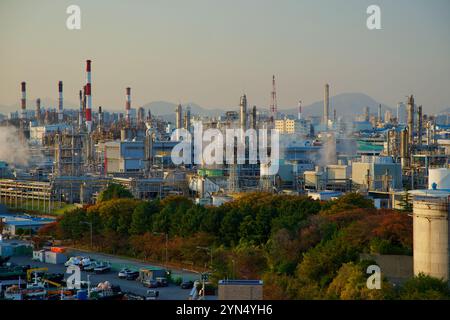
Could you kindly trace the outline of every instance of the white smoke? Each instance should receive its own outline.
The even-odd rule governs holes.
[[[338,163],[337,162],[337,158],[336,141],[334,134],[328,134],[323,137],[323,143],[322,147],[320,151],[319,165],[321,166],[325,166]]]
[[[19,132],[15,127],[0,127],[0,160],[8,163],[11,167],[24,166],[28,166],[31,155],[30,149],[25,139],[20,139]]]

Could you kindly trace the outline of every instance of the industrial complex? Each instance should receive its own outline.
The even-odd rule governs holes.
[[[353,119],[345,119],[332,109],[331,84],[324,84],[323,117],[304,116],[300,100],[297,114],[285,114],[278,109],[276,79],[273,75],[270,107],[249,106],[250,97],[244,94],[238,99],[239,105],[217,117],[195,114],[188,105],[179,104],[174,111],[175,122],[153,115],[151,111],[132,104],[132,87],[123,88],[125,95],[123,112],[110,112],[100,106],[94,107],[92,75],[95,64],[89,59],[85,63],[86,82],[78,88],[65,88],[62,81],[57,81],[58,106],[42,106],[38,97],[34,107],[27,105],[27,83],[21,82],[21,109],[2,121],[2,126],[17,128],[19,139],[30,151],[30,158],[26,165],[0,162],[0,204],[12,208],[50,213],[66,204],[84,205],[95,203],[99,193],[112,183],[122,185],[130,191],[135,198],[144,200],[161,199],[171,195],[183,195],[203,206],[218,206],[233,200],[238,193],[261,191],[279,194],[307,195],[316,200],[332,200],[350,192],[357,192],[373,200],[376,208],[399,209],[405,202],[405,197],[411,200],[413,208],[414,241],[413,272],[417,275],[421,273],[449,280],[449,265],[450,127],[448,122],[423,112],[424,108],[416,103],[412,94],[397,106],[396,114],[388,110],[383,116],[381,105],[374,113],[365,105]],[[243,161],[225,161],[226,149],[232,144],[233,160],[238,157],[239,149],[231,140],[224,144],[220,161],[209,163],[205,161],[175,164],[173,158],[176,147],[187,142],[189,157],[197,157],[195,146],[206,148],[211,141],[202,137],[197,141],[190,141],[187,136],[199,139],[193,132],[200,126],[226,136],[227,129],[255,132],[258,143],[277,131],[279,140],[278,156],[270,143],[265,152],[276,158],[278,168],[274,173],[259,158],[251,162],[250,155],[257,143],[244,135]],[[3,218],[4,234],[15,235],[18,227],[35,230],[53,219],[16,217]],[[262,298],[262,282],[254,282],[255,291],[248,291],[248,283],[242,282],[223,281],[219,295],[228,299],[234,290],[242,290],[248,298]],[[79,98],[79,110],[64,108],[64,90],[77,91]]]

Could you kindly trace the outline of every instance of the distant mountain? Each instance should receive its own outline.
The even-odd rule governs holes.
[[[330,117],[333,117],[334,110],[336,110],[337,116],[346,119],[353,119],[356,115],[360,115],[364,113],[364,109],[367,105],[371,114],[377,114],[380,103],[368,95],[361,93],[344,93],[330,97]],[[177,104],[165,101],[153,101],[142,106],[146,111],[150,110],[153,115],[161,117],[168,121],[175,122],[175,111]],[[224,114],[227,110],[238,110],[237,106],[230,107],[210,108],[206,108],[194,103],[187,103],[182,104],[184,112],[187,106],[190,106],[192,115],[200,115],[204,116],[217,117]],[[303,107],[303,114],[306,116],[323,116],[323,99]],[[0,105],[0,112],[6,116],[12,111],[19,110],[21,104],[17,103],[11,106]],[[42,108],[51,107],[56,108],[58,104],[57,100],[46,98],[40,100]],[[298,107],[279,109],[280,112],[289,115],[297,115],[298,111]],[[78,109],[78,105],[66,100],[63,105],[67,109]],[[395,117],[396,110],[386,105],[381,104],[383,117],[386,110],[390,110]],[[27,100],[27,109],[35,109],[35,100]],[[115,112],[124,112],[124,110],[112,109],[105,107],[103,110]],[[450,113],[450,107],[438,112],[442,114]],[[258,110],[268,112],[267,108],[262,107],[258,107]]]
[[[11,112],[17,111],[19,110],[21,106],[19,102],[9,106],[0,105],[0,113],[2,113],[6,115],[10,113]],[[50,107],[53,108],[57,108],[58,104],[58,101],[50,98],[41,98],[41,108],[46,108]],[[64,108],[67,109],[78,109],[78,105],[71,102],[67,100],[64,100]],[[36,104],[36,100],[27,100],[26,102],[27,110],[35,110]]]
[[[344,93],[331,97],[330,98],[330,117],[332,117],[335,109],[338,117],[342,116],[345,119],[353,119],[355,115],[359,115],[364,113],[364,108],[369,106],[369,112],[372,114],[378,114],[378,106],[381,104],[369,96],[362,93]],[[303,107],[302,111],[305,116],[323,116],[323,109],[324,101],[322,100]],[[298,111],[298,108],[290,108],[292,109],[281,110],[279,111],[288,114],[297,115]],[[389,110],[395,114],[389,106],[382,104],[382,115],[384,116],[385,111]]]
[[[168,121],[175,122],[175,112],[177,104],[165,101],[155,101],[146,104],[142,106],[146,111],[151,110],[152,115],[161,117]],[[221,115],[225,112],[224,110],[214,109],[210,109],[204,108],[195,103],[187,103],[182,105],[184,113],[188,105],[191,109],[191,115],[200,115],[213,117],[217,117]]]
[[[367,105],[371,114],[377,114],[380,103],[364,93],[343,93],[330,98],[330,116],[332,116],[335,108],[338,116],[343,116],[344,118],[353,119],[355,115],[364,113],[364,109]],[[151,110],[153,115],[160,116],[169,121],[175,121],[175,111],[177,104],[164,101],[155,101],[142,106],[147,110]],[[222,115],[225,111],[232,110],[238,110],[238,107],[223,108],[217,109],[204,108],[194,103],[190,103],[186,104],[183,104],[183,111],[187,105],[191,105],[191,114],[194,114],[215,117]],[[305,116],[323,116],[323,100],[322,100],[303,107],[303,112]],[[297,115],[298,109],[297,107],[293,108],[280,109],[279,112],[289,115]],[[389,110],[395,114],[392,108],[381,103],[383,117],[386,110]],[[266,108],[258,107],[258,110],[268,111]]]

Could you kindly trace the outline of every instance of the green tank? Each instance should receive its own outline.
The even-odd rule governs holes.
[[[223,170],[219,169],[198,169],[198,175],[202,176],[215,177],[221,177],[224,175]]]

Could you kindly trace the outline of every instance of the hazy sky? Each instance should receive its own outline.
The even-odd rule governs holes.
[[[64,80],[65,99],[77,103],[77,91],[85,82],[85,60],[91,58],[93,71],[93,105],[111,109],[122,109],[125,103],[125,86],[132,86],[133,108],[150,101],[195,102],[206,107],[228,107],[238,105],[240,95],[246,91],[250,105],[266,106],[270,103],[271,75],[276,74],[279,107],[293,107],[300,98],[305,105],[322,99],[324,82],[331,83],[331,94],[347,92],[363,92],[383,103],[393,106],[407,95],[413,93],[418,104],[423,104],[426,112],[436,111],[450,105],[450,0],[444,0],[213,0],[104,0],[0,0],[0,104],[11,105],[20,102],[20,81],[27,81],[28,98],[57,98],[57,81]],[[369,31],[366,26],[366,9],[371,4],[378,4],[381,8],[382,30]],[[66,28],[66,7],[74,3],[81,7],[81,31],[71,31]]]

